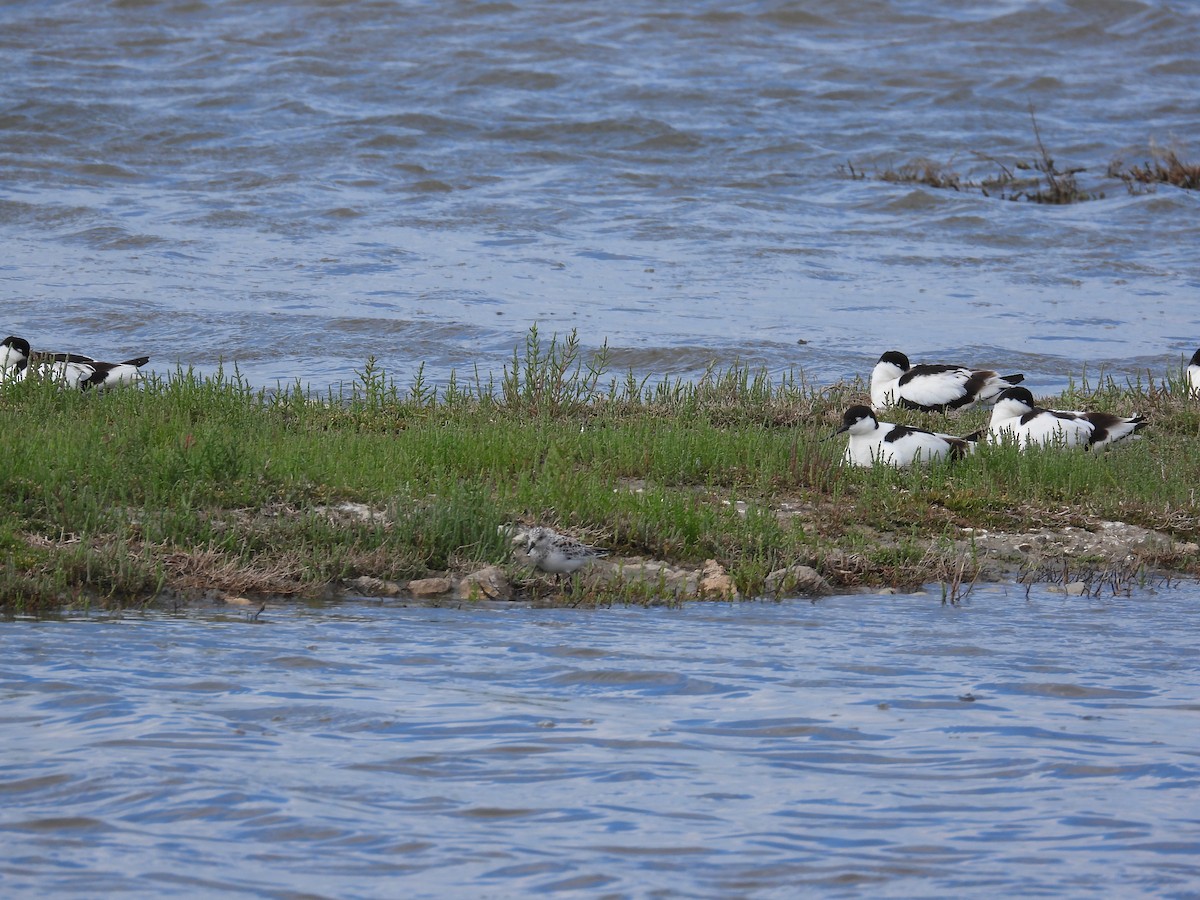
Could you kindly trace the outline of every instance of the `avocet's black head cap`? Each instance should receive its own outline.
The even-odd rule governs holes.
[[[854,405],[846,410],[843,416],[843,425],[834,434],[843,433],[858,422],[869,418],[875,421],[875,416],[871,409],[864,405]]]
[[[27,357],[30,355],[31,349],[29,342],[23,338],[11,335],[3,340],[0,345],[7,347],[20,353]]]
[[[1011,387],[1000,392],[996,399],[997,403],[1004,400],[1012,400],[1023,403],[1031,407],[1035,405],[1033,397],[1030,391],[1023,387]]]
[[[909,359],[906,355],[898,351],[893,350],[884,353],[879,360],[880,363],[886,362],[897,366],[902,370],[906,371],[911,368]]]
[[[1200,349],[1197,349],[1190,361],[1190,365],[1200,365]]]

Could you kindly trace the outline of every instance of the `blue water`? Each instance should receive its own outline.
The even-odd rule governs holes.
[[[736,360],[804,373],[812,386],[865,375],[883,350],[1022,372],[1039,395],[1086,374],[1162,378],[1200,346],[1200,200],[1175,187],[1134,194],[1104,172],[1114,157],[1142,163],[1157,149],[1200,158],[1200,6],[1163,0],[699,2],[671,9],[604,2],[262,3],[251,0],[26,0],[0,5],[0,333],[114,360],[149,353],[153,372],[235,365],[253,384],[343,385],[373,356],[397,380],[498,373],[535,321],[547,335],[577,328],[587,349],[608,343],[614,370],[687,377]],[[924,595],[657,610],[416,609],[363,603],[216,614],[98,616],[0,624],[0,896],[342,897],[617,896],[1200,896],[1200,680],[1195,651],[1200,593],[1188,584],[1104,600],[981,587],[961,609]],[[1049,153],[1101,199],[1055,208],[879,180],[880,172],[925,157],[977,179],[1037,157],[1030,106]]]
[[[1113,158],[1145,163],[1157,148],[1197,162],[1200,109],[1195,102],[1200,6],[1156,0],[968,2],[820,0],[802,5],[755,0],[639,8],[610,2],[325,2],[24,0],[0,7],[0,290],[6,314],[0,325],[37,346],[121,359],[149,353],[154,371],[233,364],[256,385],[300,381],[320,389],[352,380],[371,355],[404,386],[424,361],[426,378],[499,371],[533,322],[561,335],[576,327],[589,349],[608,341],[616,374],[691,376],[739,358],[779,372],[799,366],[816,385],[867,373],[882,351],[896,348],[921,361],[953,361],[1025,372],[1034,391],[1056,391],[1081,374],[1162,378],[1200,345],[1200,202],[1174,187],[1135,195],[1104,173]],[[1039,157],[1029,108],[1060,171],[1082,167],[1081,186],[1103,199],[1057,208],[877,180],[878,173],[925,157],[976,180]],[[873,177],[851,180],[846,165]]]
[[[548,895],[701,897],[876,896],[1195,896],[1200,889],[1200,667],[1195,652],[1200,592],[1188,584],[1116,598],[1071,597],[999,587],[978,587],[962,607],[943,607],[937,595],[864,596],[779,603],[695,604],[679,610],[426,609],[367,603],[241,611],[83,617],[1,625],[0,889],[6,897],[65,896],[443,897]]]

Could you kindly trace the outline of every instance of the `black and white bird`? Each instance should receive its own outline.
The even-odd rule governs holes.
[[[1034,445],[1055,445],[1100,449],[1132,436],[1147,424],[1144,416],[1138,415],[1124,417],[1102,412],[1061,411],[1037,406],[1030,392],[1021,386],[1004,390],[997,399],[993,409],[989,429],[989,439],[996,442],[1015,441],[1021,449]]]
[[[15,382],[23,381],[27,378],[49,381],[61,387],[73,389],[81,389],[83,380],[93,375],[93,370],[76,363],[49,361],[39,361],[35,360],[14,371],[8,380]]]
[[[560,577],[571,574],[598,558],[605,556],[606,552],[548,528],[539,526],[530,530],[526,536],[526,551],[531,560],[537,568]]]
[[[0,383],[8,381],[19,381],[24,378],[31,352],[30,343],[23,338],[11,335],[0,342]]]
[[[870,408],[856,404],[845,411],[842,426],[834,434],[848,432],[850,436],[844,459],[847,463],[858,466],[889,465],[905,467],[920,462],[928,462],[944,458],[959,458],[972,452],[982,434],[982,430],[960,437],[907,426],[879,422]]]
[[[1192,358],[1186,370],[1186,380],[1191,393],[1194,395],[1200,395],[1200,349],[1197,349]]]
[[[100,390],[136,382],[140,376],[140,368],[149,362],[149,356],[136,357],[120,363],[103,362],[84,355],[72,353],[51,353],[46,355],[50,361],[42,364],[43,376],[62,383],[66,386],[83,390],[94,389]]]
[[[964,366],[948,364],[920,364],[913,366],[906,355],[897,351],[888,351],[882,355],[872,371],[870,388],[872,404],[877,409],[896,407],[938,412],[968,408],[979,403],[990,403],[1003,390],[1024,380],[1024,374],[1001,375],[991,370],[974,370]]]
[[[120,363],[101,362],[91,357],[73,353],[33,352],[28,341],[23,338],[11,335],[0,342],[0,381],[22,381],[31,375],[52,381],[66,387],[83,390],[108,388],[135,382],[140,376],[140,368],[149,362],[149,356],[136,357]]]

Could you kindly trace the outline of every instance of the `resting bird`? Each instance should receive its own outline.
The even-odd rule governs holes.
[[[121,384],[133,384],[139,377],[139,369],[151,360],[148,356],[142,356],[122,362],[103,362],[78,353],[45,353],[39,352],[34,354],[31,370],[36,376],[48,379],[67,388],[81,390],[114,388]]]
[[[45,376],[61,382],[67,386],[86,390],[92,388],[101,390],[125,384],[133,384],[140,376],[139,369],[150,361],[147,355],[116,363],[101,362],[87,356],[71,353],[53,353],[48,355],[52,362],[44,364],[43,371]]]
[[[833,435],[848,432],[850,436],[845,456],[846,463],[859,466],[885,465],[908,466],[916,462],[926,462],[943,458],[959,458],[973,451],[983,432],[977,431],[962,438],[906,426],[879,422],[870,408],[856,404],[845,411],[842,426]]]
[[[0,383],[11,380],[18,381],[23,379],[31,351],[28,341],[19,337],[11,335],[0,342]]]
[[[1200,349],[1196,350],[1186,370],[1186,376],[1189,387],[1192,394],[1200,394]]]
[[[1030,392],[1021,386],[1003,391],[997,399],[992,413],[988,435],[992,441],[1016,440],[1019,447],[1024,448],[1034,444],[1060,444],[1064,446],[1101,449],[1133,435],[1147,424],[1143,416],[1122,417],[1102,412],[1061,411],[1036,406]]]
[[[973,370],[959,365],[937,364],[910,365],[908,357],[898,351],[888,351],[881,356],[871,374],[871,398],[874,408],[883,409],[894,406],[929,411],[943,412],[948,410],[969,408],[977,403],[990,403],[1004,389],[1024,380],[1024,374],[1002,376],[991,370]]]

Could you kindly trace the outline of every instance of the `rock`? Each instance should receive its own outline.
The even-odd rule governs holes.
[[[734,507],[738,515],[744,518],[747,514],[748,510],[748,504],[743,501],[737,501],[733,502],[726,500],[722,502],[725,507]]]
[[[453,586],[451,580],[445,577],[430,578],[413,580],[408,583],[407,588],[413,597],[418,599],[437,597],[449,593]]]
[[[1081,596],[1087,592],[1088,587],[1086,582],[1082,581],[1075,581],[1059,585],[1048,585],[1045,590],[1051,593],[1060,593],[1069,596]]]
[[[725,569],[715,560],[710,559],[706,561],[700,575],[698,594],[703,597],[717,597],[723,599],[736,599],[739,595],[732,578],[728,575]]]
[[[327,516],[331,522],[336,524],[341,521],[347,521],[388,524],[385,511],[381,509],[375,509],[364,504],[346,501],[330,506],[317,506],[313,508],[313,512]]]
[[[465,600],[511,600],[513,595],[511,584],[501,569],[495,566],[486,566],[459,579],[454,589],[454,598]]]
[[[765,579],[766,590],[778,597],[783,594],[794,594],[802,596],[819,596],[831,593],[831,587],[821,575],[812,567],[804,565],[795,565],[773,571]]]
[[[375,597],[395,597],[401,595],[402,587],[397,583],[370,576],[360,576],[345,581],[345,588],[362,596]]]
[[[592,565],[590,577],[621,583],[631,587],[642,584],[647,592],[662,596],[686,597],[695,596],[699,577],[698,571],[675,567],[664,561],[637,557],[600,559]]]

